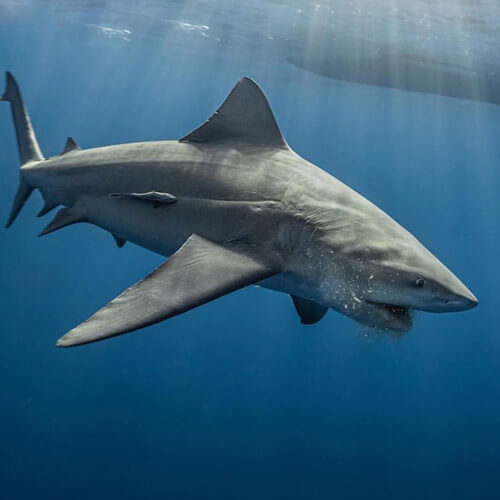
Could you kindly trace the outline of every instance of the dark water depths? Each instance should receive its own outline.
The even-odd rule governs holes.
[[[258,80],[269,98],[286,139],[295,150],[362,193],[407,227],[468,285],[481,301],[479,307],[465,314],[418,314],[414,329],[399,341],[376,337],[333,311],[315,327],[301,327],[288,297],[258,288],[246,289],[154,327],[105,342],[69,350],[53,348],[57,338],[159,264],[163,258],[130,244],[119,250],[108,233],[83,223],[37,240],[46,222],[34,217],[42,202],[34,195],[11,230],[2,230],[0,252],[0,398],[0,499],[271,498],[324,499],[498,498],[500,431],[500,346],[497,322],[500,185],[500,115],[498,83],[500,15],[496,2],[487,2],[285,2],[178,1],[174,2],[29,2],[0,0],[0,70],[12,70],[22,87],[44,154],[57,154],[70,134],[84,147],[134,141],[179,138],[206,119],[243,74]],[[5,104],[0,108],[0,213],[6,217],[17,185],[18,161],[10,115]]]

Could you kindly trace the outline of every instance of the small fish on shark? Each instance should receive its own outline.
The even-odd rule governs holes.
[[[331,308],[373,329],[400,334],[412,329],[412,311],[455,312],[470,309],[479,303],[466,286],[411,234],[380,209],[334,177],[296,154],[283,138],[265,95],[254,81],[242,77],[210,119],[179,140],[134,143],[83,149],[70,137],[61,153],[51,158],[43,158],[26,107],[14,77],[7,72],[6,91],[0,99],[10,103],[21,163],[20,181],[8,222],[11,226],[33,190],[38,188],[45,202],[39,217],[62,205],[41,236],[83,221],[110,231],[119,247],[130,241],[167,257],[165,263],[59,339],[56,345],[66,347],[103,340],[155,324],[247,286],[258,285],[290,295],[302,324],[317,324]]]

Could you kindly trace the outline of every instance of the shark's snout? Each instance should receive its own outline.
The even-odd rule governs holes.
[[[434,286],[430,285],[430,297],[424,302],[423,307],[417,307],[421,310],[431,312],[456,312],[465,311],[473,308],[478,305],[478,300],[470,290],[455,276],[447,269],[447,273],[443,276],[441,281],[437,280]]]
[[[445,292],[444,297],[444,303],[441,312],[458,312],[468,310],[478,305],[478,300],[470,290],[452,273],[449,270],[446,278],[442,283]]]
[[[478,305],[478,301],[474,294],[463,285],[464,292],[455,295],[455,297],[446,300],[446,310],[450,312],[456,312],[468,310],[473,308]]]

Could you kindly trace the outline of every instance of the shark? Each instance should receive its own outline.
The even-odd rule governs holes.
[[[41,236],[76,223],[90,223],[109,231],[120,248],[128,241],[167,257],[164,263],[59,339],[56,346],[67,347],[95,342],[131,332],[175,316],[247,286],[256,285],[290,295],[302,324],[317,324],[330,308],[372,329],[400,335],[413,327],[413,311],[436,312],[456,312],[471,309],[479,302],[469,289],[410,233],[378,207],[333,176],[296,154],[283,138],[268,101],[259,86],[249,78],[241,78],[218,109],[206,122],[178,140],[132,143],[83,149],[70,137],[61,153],[48,159],[43,156],[18,85],[11,73],[6,74],[6,89],[0,99],[10,103],[21,163],[19,185],[6,227],[12,224],[32,192],[37,188],[45,201],[39,217],[61,206]]]

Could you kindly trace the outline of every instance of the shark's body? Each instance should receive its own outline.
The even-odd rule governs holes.
[[[124,293],[87,321],[60,339],[58,345],[66,346],[90,342],[127,332],[172,316],[249,284],[259,284],[291,295],[303,322],[312,323],[322,318],[328,308],[333,308],[369,326],[390,331],[406,331],[411,327],[410,308],[436,311],[468,309],[478,302],[467,288],[410,234],[376,206],[324,171],[295,154],[282,138],[264,95],[252,80],[242,79],[210,120],[181,140],[128,144],[82,150],[70,139],[62,154],[47,160],[42,158],[15,80],[10,75],[4,99],[12,103],[22,161],[21,184],[9,223],[14,219],[32,189],[39,188],[47,202],[43,213],[59,205],[65,206],[45,230],[44,234],[76,222],[90,222],[110,231],[121,245],[127,240],[166,256],[176,254],[147,278]]]

